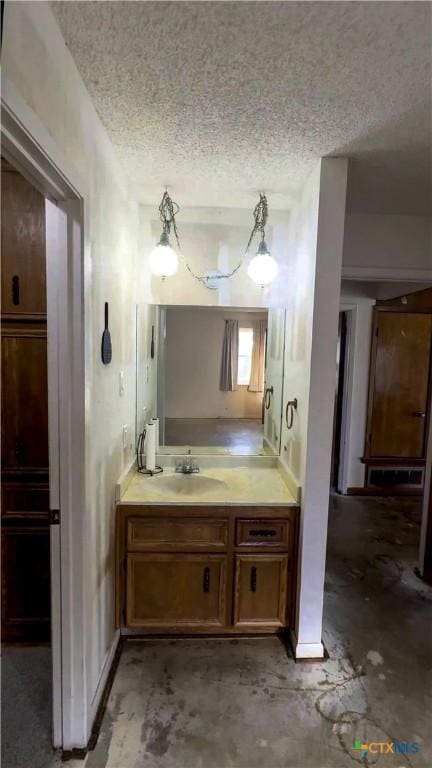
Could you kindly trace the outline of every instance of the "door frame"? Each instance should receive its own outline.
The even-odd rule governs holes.
[[[53,678],[53,746],[67,748],[86,743],[88,734],[87,690],[85,656],[85,471],[85,367],[84,344],[84,200],[89,200],[85,186],[72,170],[47,131],[10,82],[4,77],[1,100],[1,150],[6,159],[50,201],[46,211],[59,209],[56,251],[51,244],[47,249],[48,265],[53,266],[53,252],[57,257],[57,270],[48,277],[48,386],[50,485],[50,508],[60,510],[60,524],[51,527],[52,636]]]

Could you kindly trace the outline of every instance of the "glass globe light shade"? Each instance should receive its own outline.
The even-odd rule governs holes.
[[[174,275],[178,269],[178,256],[169,243],[168,237],[166,233],[162,233],[160,240],[151,253],[149,259],[149,264],[151,273],[162,278],[162,279]]]
[[[256,256],[250,261],[248,268],[248,273],[251,279],[256,283],[262,286],[265,286],[271,283],[276,278],[278,271],[278,264],[274,258],[270,255],[265,241],[262,241],[259,246]]]

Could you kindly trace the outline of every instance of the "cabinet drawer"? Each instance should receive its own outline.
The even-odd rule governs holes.
[[[154,554],[132,553],[127,556],[127,601],[126,620],[128,628],[159,627],[163,628],[223,626],[225,622],[226,564],[226,557],[222,555],[174,554]]]
[[[226,519],[186,518],[149,518],[141,517],[128,519],[127,524],[127,547],[129,551],[225,551],[227,544],[227,537],[228,525]]]
[[[261,547],[270,548],[287,549],[289,542],[289,529],[290,523],[288,519],[282,519],[278,520],[272,519],[239,519],[236,525],[236,545],[239,547]]]

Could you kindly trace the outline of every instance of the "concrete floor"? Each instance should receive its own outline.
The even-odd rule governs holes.
[[[201,447],[208,446],[229,449],[230,454],[239,455],[264,454],[263,441],[263,427],[261,419],[183,419],[166,418],[165,423],[165,446],[172,446]]]
[[[346,768],[354,764],[394,768],[430,768],[432,764],[431,724],[432,716],[432,590],[413,574],[418,551],[420,502],[414,499],[364,499],[333,496],[331,502],[326,585],[324,641],[331,658],[324,662],[296,664],[276,637],[260,640],[157,640],[126,644],[106,710],[98,745],[84,762],[67,763],[68,768],[266,768]],[[59,768],[62,759],[50,749],[50,688],[49,649],[27,648],[4,650],[2,690],[3,768]],[[375,755],[362,762],[352,747],[355,738],[365,741],[418,741],[421,751],[416,755]]]
[[[290,768],[343,768],[356,764],[398,767],[429,768],[432,764],[431,730],[432,712],[432,590],[413,575],[418,550],[420,501],[411,499],[359,499],[334,496],[331,501],[326,589],[324,641],[331,658],[322,663],[295,663],[278,639],[178,640],[129,641],[125,646],[96,749],[87,757],[86,768]],[[364,741],[417,741],[421,751],[415,755],[383,754],[362,759],[353,749],[354,738]]]

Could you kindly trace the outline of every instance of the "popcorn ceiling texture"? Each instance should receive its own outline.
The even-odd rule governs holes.
[[[51,3],[64,37],[131,181],[137,185],[140,202],[155,204],[167,183],[182,205],[251,207],[259,189],[267,190],[272,207],[289,208],[294,194],[321,155],[343,155],[352,158],[348,196],[350,210],[392,213],[428,213],[430,201],[430,150],[431,4],[400,2],[196,2],[55,2]]]

